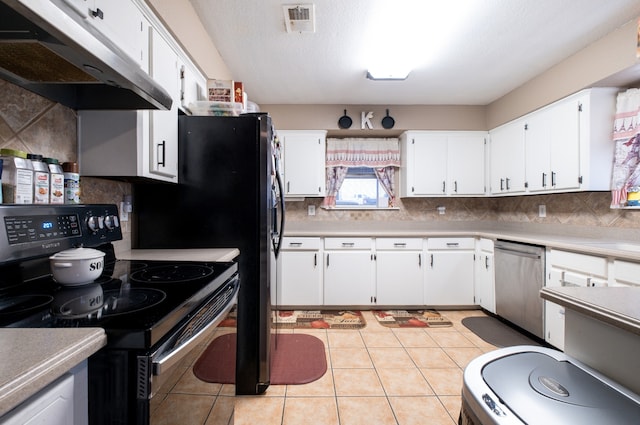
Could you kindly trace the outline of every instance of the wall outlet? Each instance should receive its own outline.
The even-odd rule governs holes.
[[[309,205],[308,208],[308,215],[310,216],[314,216],[316,214],[316,210],[315,205]]]
[[[444,215],[446,211],[446,207],[442,206],[438,206],[437,209],[439,215]]]
[[[539,205],[539,217],[542,218],[546,217],[546,205],[542,204],[543,205]]]

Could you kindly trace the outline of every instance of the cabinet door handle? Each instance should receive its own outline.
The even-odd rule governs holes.
[[[286,192],[289,193],[290,191],[290,181],[287,181],[287,187]]]
[[[327,254],[326,257],[326,266],[328,269],[329,265],[329,254]]]
[[[542,173],[542,187],[546,187],[546,179],[547,175],[546,173]]]
[[[434,257],[432,253],[430,256],[430,267],[433,268],[434,264]]]
[[[458,186],[457,181],[454,181],[454,192],[456,192],[457,194],[458,190]]]
[[[505,179],[506,183],[506,189],[509,190],[510,190],[510,179],[508,178]]]
[[[551,176],[551,184],[554,188],[556,185],[556,173],[552,171]]]
[[[445,193],[446,191],[446,183],[444,180],[442,183],[442,192]]]
[[[162,142],[158,144],[157,149],[157,154],[158,158],[162,158],[157,161],[157,165],[160,166],[165,166],[165,154],[166,150],[165,145],[166,147],[166,141],[163,140]]]
[[[487,255],[485,258],[485,267],[488,271],[489,267],[489,258]]]
[[[354,247],[355,244],[352,242],[343,242],[342,245],[342,247]]]
[[[317,266],[317,253],[314,253],[314,268],[318,267]]]
[[[104,19],[103,15],[103,11],[99,8],[95,9],[97,10],[91,10],[91,16],[95,17],[93,18],[98,18],[102,20]]]
[[[422,262],[421,258],[421,254],[419,252],[418,257],[418,262],[419,268],[421,268]]]
[[[504,190],[504,180],[502,177],[500,180],[500,189],[501,191]]]

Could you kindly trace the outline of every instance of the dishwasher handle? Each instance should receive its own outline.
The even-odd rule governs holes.
[[[501,251],[507,253],[519,256],[537,259],[539,259],[542,257],[541,254],[533,253],[528,251],[520,250],[508,247],[497,245],[493,248],[497,251]]]

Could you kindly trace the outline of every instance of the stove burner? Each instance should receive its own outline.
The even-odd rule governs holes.
[[[131,276],[132,281],[148,283],[170,283],[185,282],[200,279],[209,276],[214,272],[212,268],[206,266],[186,264],[180,264],[178,265],[172,265],[153,267],[135,272]]]
[[[125,314],[146,309],[158,304],[165,299],[166,295],[163,291],[151,288],[128,288],[126,289],[117,289],[104,291],[104,313],[102,317],[120,315]]]
[[[46,305],[52,301],[53,297],[46,295],[19,295],[21,296],[16,296],[0,299],[0,315],[6,315],[18,313],[23,313],[23,312],[37,309]]]

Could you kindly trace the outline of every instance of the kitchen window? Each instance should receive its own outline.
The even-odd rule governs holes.
[[[376,175],[375,169],[368,167],[354,167],[348,169],[346,176],[336,196],[335,206],[342,208],[385,208],[389,207],[389,196]]]
[[[400,152],[397,138],[391,139],[327,139],[326,170],[327,195],[321,205],[325,208],[395,208],[395,172],[400,164]]]

